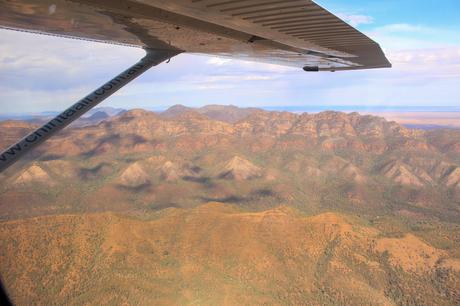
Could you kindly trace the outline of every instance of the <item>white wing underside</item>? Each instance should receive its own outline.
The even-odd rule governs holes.
[[[0,0],[0,27],[76,38],[159,49],[177,49],[188,52],[266,62],[297,67],[317,67],[321,70],[347,70],[392,67],[379,45],[369,38],[312,1],[306,0],[141,0],[134,1],[82,0],[69,1],[65,0],[22,0],[12,1]]]

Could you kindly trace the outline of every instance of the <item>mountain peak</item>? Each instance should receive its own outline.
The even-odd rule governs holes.
[[[180,171],[179,166],[171,161],[169,161],[169,160],[165,162],[161,168],[161,176],[164,180],[168,181],[172,181],[177,180],[180,178]]]
[[[235,156],[225,163],[223,169],[220,173],[219,177],[226,179],[242,180],[246,180],[256,178],[262,176],[262,170],[247,160],[238,156]]]
[[[177,104],[170,107],[166,110],[162,112],[161,113],[161,117],[168,118],[173,118],[182,114],[186,112],[193,111],[193,108],[187,107],[183,105],[179,104]]]
[[[191,170],[187,167],[187,165],[178,164],[174,162],[167,160],[163,165],[160,170],[161,172],[161,176],[164,180],[169,181],[174,181],[187,176],[192,176],[194,175]]]
[[[119,178],[119,180],[120,184],[126,187],[138,187],[143,186],[149,184],[150,180],[149,176],[144,170],[138,162],[137,162],[128,166],[122,173]]]
[[[136,117],[151,116],[155,114],[153,112],[141,109],[134,109],[127,111],[122,114],[121,117]]]
[[[166,111],[170,111],[185,110],[189,110],[192,108],[183,105],[181,104],[176,104],[172,106],[167,109]]]
[[[26,185],[32,183],[38,183],[48,185],[53,185],[54,183],[48,173],[39,166],[35,164],[34,164],[28,168],[23,172],[15,179],[14,184],[19,185]]]
[[[98,111],[94,113],[89,117],[87,118],[90,120],[102,120],[106,119],[110,117],[108,114],[103,111]]]

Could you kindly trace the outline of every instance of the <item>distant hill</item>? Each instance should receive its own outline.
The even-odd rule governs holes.
[[[186,107],[182,105],[175,105],[160,114],[164,118],[172,118],[187,112],[196,112],[205,116],[213,120],[217,120],[229,123],[234,123],[247,117],[252,114],[262,110],[255,108],[241,108],[231,105],[209,105],[199,108],[194,108]]]
[[[110,114],[109,116],[106,112],[101,111],[97,111],[87,118],[88,120],[93,121],[104,120],[108,118],[110,118]]]
[[[441,129],[455,129],[460,130],[460,127],[458,126],[441,125],[429,124],[404,124],[404,126],[405,126],[412,129],[432,130]]]
[[[119,115],[126,111],[125,109],[120,108],[116,108],[104,106],[105,107],[97,107],[87,112],[84,116],[85,118],[94,116],[94,114],[99,113],[104,113],[109,117]]]
[[[75,127],[80,126],[80,127],[84,126],[93,125],[97,124],[104,120],[114,116],[122,114],[125,110],[120,108],[104,107],[96,107],[88,112],[71,125]],[[10,114],[0,115],[0,122],[5,121],[22,121],[27,122],[38,125],[44,124],[50,120],[54,117],[60,113],[58,112],[41,112],[39,113]]]

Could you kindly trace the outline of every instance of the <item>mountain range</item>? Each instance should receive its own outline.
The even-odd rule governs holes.
[[[48,141],[0,177],[1,258],[1,275],[21,305],[31,301],[47,304],[55,298],[57,302],[123,304],[132,299],[132,304],[297,304],[306,304],[451,305],[460,301],[460,131],[446,129],[428,130],[411,129],[375,116],[330,111],[314,114],[264,111],[260,109],[213,105],[197,109],[177,105],[159,114],[139,109],[114,114],[97,114],[98,122],[70,127]],[[4,121],[0,123],[0,147],[6,147],[35,127],[34,122]],[[122,288],[114,294],[109,288]]]

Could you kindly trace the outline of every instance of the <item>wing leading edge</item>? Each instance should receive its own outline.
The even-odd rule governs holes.
[[[173,49],[188,52],[266,62],[298,67],[315,68],[327,71],[392,67],[378,44],[334,15],[312,1],[306,0],[149,0],[123,1],[99,0],[20,0],[12,1],[0,0],[0,27],[61,36],[158,49]]]

